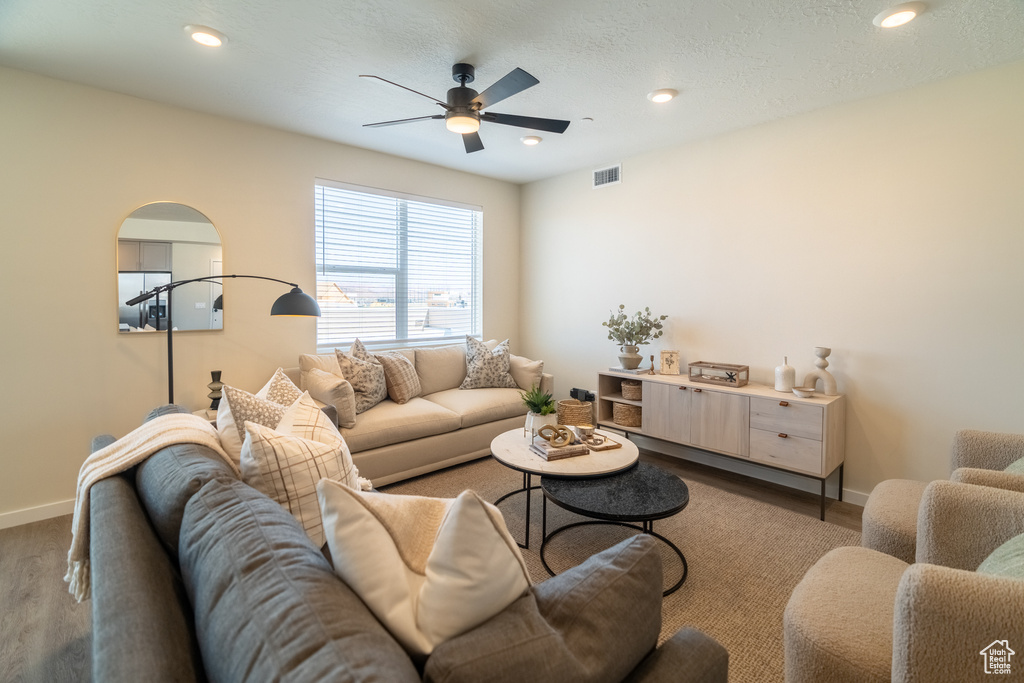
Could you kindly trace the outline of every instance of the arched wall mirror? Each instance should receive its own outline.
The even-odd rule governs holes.
[[[120,227],[117,240],[118,324],[119,332],[128,333],[165,330],[167,317],[166,298],[160,297],[159,305],[154,298],[132,306],[125,305],[127,301],[158,286],[176,281],[222,274],[222,247],[218,231],[205,215],[191,207],[171,202],[155,202],[136,209],[124,221]],[[175,330],[219,330],[223,328],[222,284],[197,282],[176,288],[173,297],[172,323]]]

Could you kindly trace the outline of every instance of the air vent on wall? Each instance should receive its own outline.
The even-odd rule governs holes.
[[[621,164],[594,170],[593,175],[593,188],[601,187],[613,184],[619,184],[621,181]]]

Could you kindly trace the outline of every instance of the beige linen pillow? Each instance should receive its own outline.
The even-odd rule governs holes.
[[[519,549],[507,530],[499,510],[472,491],[465,491],[453,500],[357,491],[325,478],[317,486],[326,538],[336,573],[355,591],[382,623],[407,650],[416,655],[428,655],[437,645],[488,620],[527,592],[531,583]]]
[[[336,355],[341,374],[351,384],[355,394],[356,413],[362,413],[376,405],[387,397],[387,388],[384,368],[381,364],[376,362],[366,350],[360,340],[356,339],[349,353],[336,349]]]
[[[510,354],[509,373],[512,376],[519,388],[528,391],[534,386],[540,387],[542,379],[544,362],[541,360],[534,361],[524,357]]]
[[[291,380],[285,373],[283,369],[279,367],[275,372],[271,379],[255,394],[257,397],[283,405],[288,406],[293,403],[301,396],[302,392]]]
[[[509,374],[510,359],[509,341],[505,340],[489,351],[487,344],[467,335],[467,364],[466,377],[459,388],[464,389],[495,388],[517,388],[516,380]]]
[[[224,385],[217,413],[217,431],[222,447],[232,458],[237,466],[240,461],[242,445],[245,437],[244,422],[249,421],[272,428],[276,428],[287,407],[264,399],[245,391],[228,385]]]
[[[412,398],[421,395],[421,384],[414,365],[403,353],[394,351],[376,354],[375,357],[384,368],[388,396],[396,403],[403,404],[407,402]]]
[[[311,368],[306,375],[306,388],[312,398],[325,404],[334,406],[338,416],[338,426],[344,428],[353,428],[356,424],[356,409],[355,394],[351,383],[340,376],[317,368]]]
[[[435,348],[417,348],[415,355],[415,368],[421,384],[421,395],[426,396],[430,394],[459,387],[466,376],[466,352],[464,346],[456,345],[449,345]]]
[[[299,358],[300,378],[299,389],[306,390],[307,373],[312,369],[316,368],[338,376],[343,376],[335,353],[329,354],[301,354]]]

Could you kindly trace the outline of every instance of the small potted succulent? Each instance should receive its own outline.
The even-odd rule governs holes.
[[[625,305],[620,305],[617,312],[613,311],[608,321],[602,323],[608,330],[608,339],[615,341],[620,345],[620,352],[619,359],[623,369],[636,369],[644,357],[638,353],[638,347],[662,336],[662,321],[666,320],[668,315],[653,316],[649,307],[630,316],[624,313]]]
[[[557,425],[556,405],[551,394],[541,390],[537,385],[533,385],[529,391],[520,393],[523,403],[528,409],[525,426],[525,430],[532,438],[542,426],[548,424]]]

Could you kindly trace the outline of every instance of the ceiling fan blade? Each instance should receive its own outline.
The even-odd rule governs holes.
[[[462,134],[466,152],[471,153],[483,150],[484,146],[478,132]]]
[[[437,114],[439,115],[434,115],[395,120],[374,123],[368,124],[364,124],[363,127],[382,127],[401,124],[423,120],[438,119],[443,119],[445,114]]]
[[[520,68],[516,68],[512,71],[479,94],[470,103],[476,105],[478,109],[483,109],[533,86],[539,83],[538,79]]]
[[[422,96],[432,100],[446,109],[450,109],[449,105],[445,102],[433,97],[383,78],[373,75],[361,75],[358,77],[367,78],[374,78]]]
[[[562,133],[569,127],[570,121],[494,113],[488,112],[480,114],[482,120],[500,124],[526,128],[531,129],[555,133]]]

